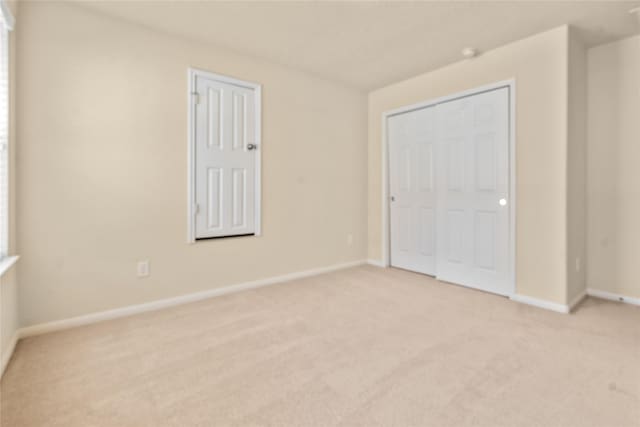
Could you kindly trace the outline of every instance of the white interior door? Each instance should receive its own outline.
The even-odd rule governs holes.
[[[430,107],[389,117],[387,125],[389,152],[390,190],[390,225],[391,265],[397,267],[435,276],[435,203],[434,160],[436,131],[435,126],[435,107]]]
[[[510,294],[509,260],[510,203],[508,199],[509,191],[509,88],[502,88],[442,103],[437,105],[438,153],[437,181],[438,191],[437,210],[438,214],[437,275],[439,279],[504,295]]]
[[[198,75],[195,81],[195,89],[198,98],[195,110],[195,199],[196,206],[195,219],[195,239],[255,234],[256,150],[256,115],[253,89],[224,82]]]

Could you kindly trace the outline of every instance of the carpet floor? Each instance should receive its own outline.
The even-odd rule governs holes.
[[[85,427],[202,426],[563,426],[640,427],[640,308],[589,298],[568,316],[512,302],[508,299],[436,281],[428,277],[399,270],[364,266],[148,313],[21,340],[1,382],[0,417],[2,427],[41,426]]]

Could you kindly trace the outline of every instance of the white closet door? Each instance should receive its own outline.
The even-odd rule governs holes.
[[[195,194],[197,207],[196,220],[196,238],[205,238],[254,234],[255,230],[255,171],[256,115],[254,99],[255,94],[252,89],[234,85],[199,76],[196,79],[196,90],[199,99],[195,111]]]
[[[435,276],[435,206],[434,157],[436,136],[435,129],[435,107],[430,107],[390,117],[388,121],[388,129],[390,188],[391,265],[397,267]]]
[[[509,265],[509,154],[509,88],[503,88],[443,103],[437,106],[438,140],[438,197],[437,206],[438,216],[437,275],[439,279],[504,295],[510,294]]]

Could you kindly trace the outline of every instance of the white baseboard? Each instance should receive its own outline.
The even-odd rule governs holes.
[[[523,295],[515,294],[509,297],[511,300],[549,310],[555,311],[561,313],[568,313],[576,306],[587,296],[598,298],[640,306],[640,298],[635,298],[596,289],[588,288],[587,290],[582,292],[578,295],[567,305],[555,303]]]
[[[600,290],[595,289],[591,288],[587,288],[587,295],[598,298],[621,302],[633,305],[640,306],[640,298],[635,298]]]
[[[367,264],[383,268],[387,267],[386,266],[384,262],[380,260],[368,259],[366,262]]]
[[[7,347],[8,348],[4,348],[0,357],[0,379],[1,379],[10,360],[13,354],[16,345],[19,338],[19,331],[16,331],[13,335]]]
[[[568,305],[569,311],[573,310],[586,296],[587,298],[587,292],[588,291],[584,290],[578,294]]]
[[[513,294],[509,298],[514,301],[541,308],[561,313],[569,313],[570,309],[569,305],[561,304],[547,301],[525,295]]]
[[[62,320],[44,323],[26,327],[20,329],[18,338],[22,338],[104,321],[133,315],[202,300],[210,298],[289,281],[322,274],[365,264],[367,261],[355,261],[281,275],[269,278],[256,280],[176,297],[94,313]]]

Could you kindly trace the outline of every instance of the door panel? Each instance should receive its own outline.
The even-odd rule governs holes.
[[[463,138],[450,138],[445,141],[445,146],[447,162],[447,187],[449,191],[463,191],[464,183],[465,166],[464,163],[465,158],[464,153],[465,150]]]
[[[495,271],[495,267],[496,221],[496,216],[495,212],[476,211],[475,213],[474,234],[474,263],[475,267],[491,271]]]
[[[196,215],[196,238],[203,238],[251,234],[255,232],[255,151],[248,149],[248,144],[255,144],[255,113],[254,93],[252,89],[197,76],[195,85],[196,91],[200,99],[195,108],[195,200],[198,207]]]
[[[397,220],[399,236],[398,237],[398,250],[402,253],[397,256],[410,256],[411,246],[411,206],[399,206],[397,211],[398,215],[398,222]]]
[[[247,197],[246,190],[246,169],[234,168],[232,171],[232,200],[233,198],[232,207],[232,217],[233,219],[232,224],[233,228],[246,228],[246,218],[247,214],[246,209],[246,201]]]
[[[388,130],[390,177],[390,194],[393,199],[390,204],[391,244],[391,265],[431,275],[435,275],[435,202],[434,169],[435,137],[435,108],[427,108],[391,117],[388,120]]]
[[[418,168],[419,182],[419,190],[423,192],[433,192],[433,144],[424,144],[419,147],[419,162],[420,168]]]
[[[208,200],[207,207],[207,217],[208,219],[207,228],[211,230],[218,230],[222,229],[222,169],[218,168],[208,168],[207,195]]]
[[[475,167],[475,187],[477,191],[496,191],[496,166],[495,133],[491,132],[489,133],[476,135],[474,138],[475,142],[474,146],[475,160],[474,169]]]
[[[464,241],[464,212],[461,210],[449,210],[447,213],[446,219],[444,223],[446,227],[447,247],[446,246],[447,252],[443,254],[448,263],[459,263],[463,262],[464,256],[464,249],[463,245]]]
[[[437,275],[439,279],[505,295],[511,293],[509,275],[509,201],[505,207],[499,204],[500,199],[508,199],[509,191],[509,88],[503,88],[439,104],[436,108],[438,128],[439,151],[446,160],[438,163],[438,198],[437,202],[438,220],[442,225],[438,229],[438,255],[443,254],[437,258]]]
[[[221,91],[212,87],[208,87],[207,104],[207,125],[208,123],[207,135],[210,148],[215,147],[218,149],[222,149],[222,116]]]
[[[246,95],[237,91],[232,91],[232,136],[233,150],[241,149],[246,146],[245,133],[245,122],[246,114],[245,105]]]
[[[420,240],[419,245],[420,253],[425,256],[432,257],[434,256],[435,244],[435,232],[434,234],[435,218],[434,209],[421,207],[420,210],[419,220],[420,234]]]

